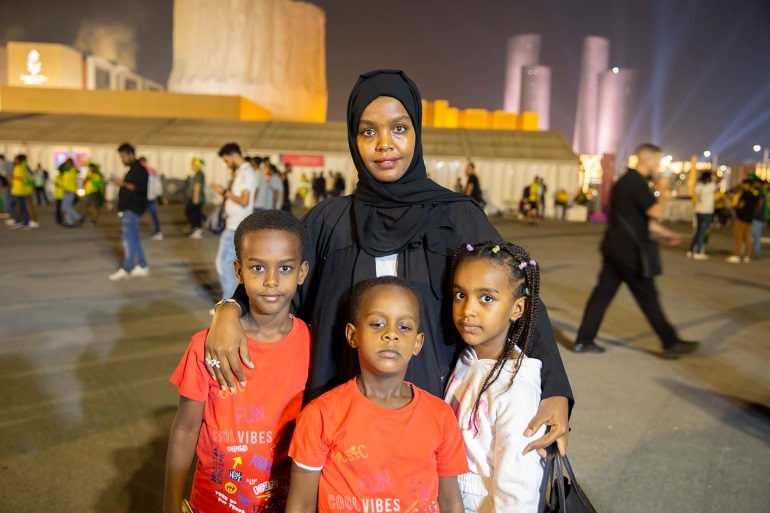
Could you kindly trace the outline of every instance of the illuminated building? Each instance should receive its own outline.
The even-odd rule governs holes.
[[[534,65],[538,64],[539,60],[540,46],[541,36],[537,34],[526,34],[514,36],[510,38],[507,45],[506,70],[506,76],[504,98],[504,109],[505,111],[517,114],[521,112],[521,97],[522,67]]]
[[[601,155],[617,153],[622,138],[625,134],[631,119],[635,87],[636,74],[634,70],[613,68],[613,70],[602,72],[599,77],[599,92],[596,154]]]
[[[578,154],[589,154],[594,155],[598,153],[598,144],[597,131],[599,116],[599,80],[600,74],[608,69],[610,44],[606,38],[595,36],[588,36],[584,40],[581,67],[573,146],[573,150]]]
[[[521,93],[521,102],[520,107],[522,112],[533,112],[538,114],[538,130],[549,130],[551,85],[551,71],[550,67],[539,65],[532,66],[526,66],[522,68]]]

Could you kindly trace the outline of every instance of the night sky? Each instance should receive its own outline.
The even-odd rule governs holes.
[[[571,144],[573,133],[582,39],[587,35],[601,35],[611,40],[611,66],[635,68],[639,75],[638,110],[621,152],[643,141],[655,142],[679,159],[708,149],[719,153],[720,163],[756,158],[751,145],[770,146],[770,0],[396,0],[372,2],[353,0],[312,0],[327,12],[327,72],[330,120],[342,120],[349,91],[360,72],[383,67],[404,69],[417,82],[425,99],[447,98],[454,107],[502,108],[505,70],[505,47],[508,36],[532,32],[542,34],[541,63],[552,67],[551,127],[562,132]],[[136,36],[136,68],[141,74],[165,84],[171,65],[172,0],[5,0],[0,3],[0,41],[21,40],[74,44],[85,22],[85,33],[95,33],[95,25],[112,24],[107,33],[130,39],[133,30]],[[255,30],[268,21],[253,20]],[[116,30],[115,25],[124,25],[128,30]]]

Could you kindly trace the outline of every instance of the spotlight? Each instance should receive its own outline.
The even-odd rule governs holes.
[[[619,72],[619,68],[617,67],[613,67],[612,70],[613,73],[617,74]]]
[[[703,152],[704,157],[709,158],[711,156],[711,152],[707,150]]]
[[[753,148],[754,151],[757,152],[761,151],[761,146],[759,145],[754,145]]]

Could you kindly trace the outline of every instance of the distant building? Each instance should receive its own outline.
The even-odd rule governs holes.
[[[599,112],[599,80],[600,74],[608,69],[610,44],[608,39],[597,36],[589,36],[584,39],[582,58],[573,144],[573,150],[578,154],[586,154],[595,155],[599,153],[597,143]]]
[[[521,96],[521,100],[520,109],[524,112],[533,112],[538,114],[538,130],[549,130],[550,112],[551,86],[551,68],[543,65],[534,65],[522,67]]]
[[[541,38],[540,34],[524,34],[510,37],[507,44],[506,67],[506,75],[504,99],[504,110],[508,112],[518,114],[522,112],[521,107],[521,97],[522,67],[535,65],[539,63],[540,46]]]

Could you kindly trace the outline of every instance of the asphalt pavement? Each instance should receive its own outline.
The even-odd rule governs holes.
[[[193,333],[211,322],[207,312],[217,298],[218,282],[214,266],[218,238],[208,233],[202,240],[189,240],[182,232],[182,205],[162,206],[164,241],[150,241],[150,219],[143,218],[142,239],[152,276],[114,284],[106,277],[117,269],[122,255],[117,217],[105,212],[99,226],[67,229],[54,225],[52,207],[40,208],[41,228],[28,231],[0,229],[0,513],[48,512],[160,512],[166,444],[179,396],[167,380]],[[733,241],[726,229],[711,235],[709,261],[687,260],[684,247],[663,250],[664,274],[657,282],[665,312],[684,338],[703,342],[699,352],[672,362],[660,358],[661,346],[626,288],[621,290],[606,314],[598,342],[608,348],[605,354],[575,354],[571,349],[578,323],[599,269],[598,245],[603,226],[550,221],[532,227],[506,218],[493,221],[505,238],[526,246],[542,268],[542,291],[577,401],[571,420],[569,455],[580,482],[600,513],[696,512],[713,513],[768,511],[770,496],[770,246],[765,246],[766,258],[739,265],[724,262]],[[674,229],[687,236],[692,228],[675,224]]]

